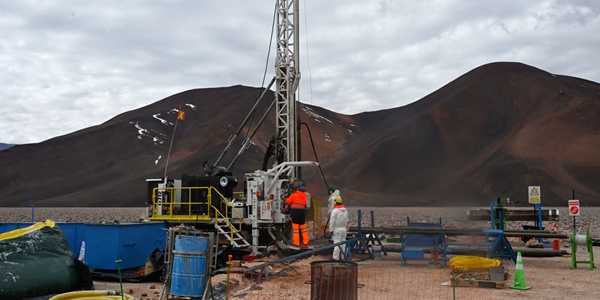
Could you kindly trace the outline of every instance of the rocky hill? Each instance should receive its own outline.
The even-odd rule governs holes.
[[[513,201],[527,205],[527,186],[540,186],[543,206],[565,206],[574,189],[583,205],[596,206],[600,205],[600,157],[596,153],[600,146],[600,84],[582,79],[552,74],[523,64],[502,62],[485,65],[474,69],[420,100],[407,106],[347,116],[302,103],[299,108],[302,125],[302,160],[319,160],[326,180],[341,190],[347,203],[354,205],[389,206],[414,206],[487,205],[499,196],[510,197]],[[146,201],[146,178],[161,178],[166,171],[169,177],[179,178],[183,175],[203,174],[202,165],[204,161],[214,162],[262,92],[259,88],[233,86],[185,91],[141,108],[121,114],[102,124],[35,144],[19,145],[0,151],[0,206],[26,206],[29,200],[40,206],[143,206]],[[240,181],[243,173],[261,168],[265,151],[275,130],[275,117],[272,111],[253,139],[251,145],[235,164],[234,172]],[[318,170],[305,168],[302,174],[312,195],[325,194],[326,185]],[[227,166],[239,149],[244,136],[254,128],[246,128],[220,163]],[[275,97],[268,91],[252,120],[253,127]],[[178,109],[186,112],[185,120],[175,122]]]

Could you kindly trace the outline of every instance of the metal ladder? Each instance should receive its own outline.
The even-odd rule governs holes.
[[[226,237],[235,248],[242,248],[249,247],[250,243],[244,238],[236,228],[232,226],[228,219],[218,218],[216,224],[215,222],[215,227],[218,233]]]

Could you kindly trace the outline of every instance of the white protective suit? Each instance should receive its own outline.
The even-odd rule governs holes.
[[[328,211],[327,213],[328,219],[331,215],[331,213],[334,207],[335,203],[334,203],[336,198],[341,195],[339,190],[336,190],[329,196],[328,201]]]
[[[338,205],[332,210],[329,225],[329,229],[332,233],[332,240],[334,244],[341,242],[346,240],[347,230],[347,225],[349,220],[348,213],[347,209],[342,205]],[[345,252],[345,244],[335,247],[333,251],[333,259],[338,260],[343,257],[343,253]]]

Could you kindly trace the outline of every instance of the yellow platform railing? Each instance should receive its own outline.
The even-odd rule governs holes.
[[[210,186],[206,187],[167,187],[163,188],[159,187],[153,189],[152,196],[152,216],[149,218],[154,221],[168,221],[183,222],[187,221],[200,222],[212,222],[216,225],[219,219],[223,220],[232,228],[231,237],[233,238],[234,231],[237,232],[241,231],[242,215],[240,211],[232,205],[233,204],[214,187]],[[196,194],[205,191],[206,195],[206,202],[196,202],[192,201],[193,190]],[[229,217],[230,212],[235,212],[239,217],[237,221],[238,225],[237,227],[232,223]],[[220,200],[224,205],[220,208],[213,205],[213,196]],[[178,192],[182,198],[187,190],[187,199],[182,199],[178,202],[173,200]],[[160,190],[166,197],[159,203],[158,194]]]

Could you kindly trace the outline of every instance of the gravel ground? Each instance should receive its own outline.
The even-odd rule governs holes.
[[[503,289],[486,289],[484,299],[511,299],[527,297],[534,299],[597,299],[600,294],[600,274],[598,270],[589,270],[589,265],[579,265],[577,269],[571,270],[571,257],[538,258],[524,257],[523,261],[527,282],[533,288],[528,291],[513,290],[507,287],[513,284],[514,265],[513,261],[502,260],[509,273],[509,277]],[[358,211],[362,211],[362,220],[365,226],[371,226],[371,211],[373,211],[376,226],[390,226],[405,225],[407,217],[416,222],[438,222],[440,217],[446,226],[489,228],[489,222],[470,222],[466,220],[468,208],[357,208],[349,207],[350,215],[350,227],[358,224]],[[124,223],[138,222],[145,217],[145,208],[35,208],[34,217],[35,222],[48,219],[58,222],[112,223],[116,221]],[[589,227],[593,238],[600,237],[600,208],[583,207],[581,214],[577,219],[579,234],[585,233],[585,228]],[[131,292],[138,299],[156,299],[163,283],[139,284],[125,283],[124,289]],[[19,208],[0,208],[0,222],[30,222],[32,211],[28,206]],[[559,208],[562,219],[557,222],[544,222],[544,226],[558,225],[558,232],[571,236],[572,218],[565,207]],[[397,256],[390,255],[378,262],[383,266],[396,268],[419,268],[417,263],[401,267]],[[119,289],[115,283],[95,282],[96,289]],[[532,222],[509,222],[506,229],[521,229],[521,225],[533,225]],[[577,259],[589,259],[585,247],[578,247]],[[570,252],[567,239],[560,242],[561,248]],[[510,241],[514,248],[525,247],[521,241]],[[595,256],[600,255],[599,247],[594,247]]]
[[[440,217],[445,226],[466,227],[490,228],[490,222],[467,222],[467,211],[475,208],[457,208],[453,207],[439,208],[419,208],[411,207],[407,208],[397,207],[392,208],[386,207],[358,207],[347,207],[350,213],[349,226],[356,226],[358,222],[358,211],[361,211],[363,226],[371,226],[371,211],[373,211],[376,226],[397,226],[406,225],[408,216],[413,222],[438,222]],[[34,210],[34,222],[40,222],[48,219],[57,222],[113,223],[116,221],[122,223],[136,223],[146,218],[146,208],[83,208],[51,208],[41,207]],[[581,216],[576,218],[577,228],[585,228],[590,227],[591,236],[595,238],[600,237],[600,208],[595,208],[582,207]],[[29,207],[19,207],[17,208],[0,208],[0,222],[31,222],[33,210]],[[559,233],[572,234],[572,220],[566,207],[550,209],[559,209],[561,218],[558,222],[544,222],[544,227],[549,227],[556,223],[559,229]],[[531,222],[516,221],[507,223],[506,229],[513,230],[522,229],[522,225],[535,225]],[[579,231],[585,234],[585,229]]]
[[[590,270],[588,265],[579,264],[577,269],[571,270],[571,257],[538,258],[530,257],[523,257],[523,267],[527,286],[531,286],[530,290],[525,291],[508,288],[514,284],[515,265],[511,260],[501,259],[502,264],[508,271],[508,277],[502,288],[492,288],[465,286],[456,288],[456,299],[484,299],[488,300],[503,299],[536,299],[555,300],[559,299],[580,300],[597,299],[600,294],[600,287],[597,283],[600,279],[600,274],[598,270]],[[390,253],[379,260],[358,261],[360,278],[359,283],[368,283],[361,291],[361,299],[419,299],[453,299],[450,287],[444,288],[438,283],[446,280],[432,281],[433,277],[445,276],[449,279],[450,269],[446,268],[441,269],[433,268],[427,261],[409,260],[405,266],[400,266],[399,253]],[[290,279],[282,277],[278,280],[267,281],[258,285],[257,290],[264,294],[239,296],[233,298],[254,299],[281,299],[276,296],[281,296],[285,299],[311,299],[301,295],[299,288],[290,290],[298,292],[298,297],[283,296],[278,293],[286,290],[281,287],[290,283]],[[156,300],[165,284],[160,283],[146,283],[140,284],[124,283],[123,288],[125,292],[130,294],[140,300]],[[119,283],[94,282],[97,290],[119,290]],[[327,258],[314,256],[293,264],[307,266],[311,261],[328,259]],[[376,277],[371,276],[371,286],[364,278],[365,273],[373,274],[373,268],[383,271]],[[226,282],[226,275],[222,274],[213,277],[213,286]],[[589,259],[583,246],[579,247],[577,259]],[[398,279],[388,275],[393,273],[406,274]],[[378,292],[364,294],[363,289],[374,289]],[[600,249],[594,247],[595,256],[600,255]],[[516,242],[514,247],[523,247],[523,243]],[[305,268],[305,279],[311,272]],[[234,282],[240,277],[232,277]],[[386,291],[389,287],[393,292]],[[359,255],[354,255],[355,260]],[[304,294],[307,288],[303,288]]]
[[[29,207],[20,207],[14,208],[0,208],[0,218],[1,222],[31,222],[33,213],[33,218],[35,222],[41,222],[47,220],[51,220],[55,222],[73,222],[96,223],[112,223],[116,221],[123,223],[135,223],[146,217],[146,208],[93,208],[87,207],[71,208],[59,208],[37,207],[33,209]]]
[[[358,224],[358,210],[361,210],[363,224],[366,226],[371,226],[371,211],[373,211],[375,222],[375,226],[399,226],[406,225],[408,216],[412,222],[438,222],[441,217],[444,225],[450,227],[477,228],[490,229],[490,222],[483,222],[479,221],[475,222],[467,220],[467,211],[474,208],[457,208],[453,207],[437,208],[417,208],[413,207],[405,208],[398,207],[390,208],[386,207],[364,208],[357,208],[347,207],[350,213],[350,224]],[[590,227],[590,235],[594,238],[600,238],[600,208],[596,207],[582,207],[580,216],[576,217],[576,222],[579,234],[585,234],[585,229]],[[556,222],[544,221],[543,226],[550,229],[555,223],[558,227],[557,232],[571,236],[573,225],[573,218],[569,216],[569,212],[567,207],[543,207],[543,209],[559,209],[560,220]],[[513,221],[506,224],[506,230],[522,230],[524,225],[535,226],[534,222],[522,221]],[[508,206],[508,214],[512,208]],[[529,208],[517,208],[517,209],[524,210]],[[489,209],[489,206],[481,209]]]

